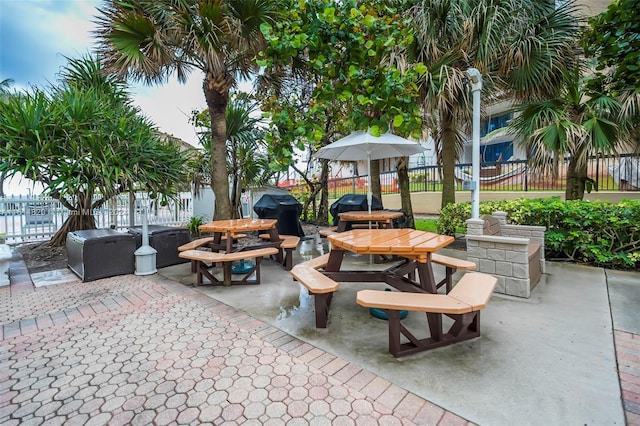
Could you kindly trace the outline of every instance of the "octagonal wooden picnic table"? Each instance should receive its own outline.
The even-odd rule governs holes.
[[[345,232],[348,228],[354,224],[362,224],[375,223],[377,228],[394,228],[393,220],[401,217],[405,214],[399,211],[375,210],[370,212],[366,211],[352,211],[340,213],[338,214],[340,219],[336,232]]]
[[[280,249],[281,241],[276,227],[277,223],[277,219],[264,219],[246,218],[244,219],[233,219],[212,221],[202,225],[199,228],[201,232],[213,233],[213,240],[210,246],[214,249],[222,250],[228,253],[232,253],[236,248],[233,243],[235,235],[256,231],[270,235],[269,239],[259,244],[252,246],[252,248],[276,247]],[[225,285],[231,285],[231,263],[225,263],[223,268]],[[278,262],[282,263],[282,250],[276,256]]]
[[[437,286],[432,269],[431,255],[436,251],[446,246],[454,241],[455,237],[411,229],[357,229],[327,236],[331,246],[330,256],[325,271],[326,275],[337,281],[345,281],[366,282],[383,281],[402,291],[437,293]],[[358,254],[367,255],[394,255],[404,259],[401,264],[381,272],[373,271],[340,271],[344,255],[347,251]],[[419,273],[416,281],[414,271]]]

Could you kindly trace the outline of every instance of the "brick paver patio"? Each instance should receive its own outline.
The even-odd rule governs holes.
[[[618,364],[618,372],[620,380],[624,409],[627,425],[640,426],[640,335],[630,333],[618,330],[614,330],[614,334],[616,350],[616,356]]]
[[[99,425],[138,424],[414,424],[465,425],[469,422],[351,363],[323,351],[196,291],[157,275],[144,277],[128,275],[85,283],[78,282],[35,288],[22,261],[13,261],[11,269],[11,285],[0,289],[0,425],[35,424]],[[628,370],[629,420],[638,420],[638,339],[619,336],[629,342],[631,359],[635,364]]]

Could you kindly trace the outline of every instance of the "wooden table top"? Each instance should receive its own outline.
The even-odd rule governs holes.
[[[339,213],[340,220],[349,221],[389,221],[403,216],[404,213],[395,211],[375,210],[370,213],[367,211],[351,211],[347,212]]]
[[[245,219],[234,219],[213,221],[202,225],[198,228],[204,232],[241,232],[258,231],[271,229],[276,227],[277,219],[254,219],[249,218]]]
[[[428,254],[436,251],[446,246],[454,241],[454,237],[429,232],[410,229],[358,229],[332,235],[327,237],[334,248],[343,249],[359,254],[393,254],[413,259],[419,262],[427,262]]]

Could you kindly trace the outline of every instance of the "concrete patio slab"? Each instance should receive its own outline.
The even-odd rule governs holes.
[[[60,269],[56,270],[46,271],[31,274],[31,278],[35,287],[40,287],[57,284],[61,284],[73,282],[75,281],[80,282],[78,278],[71,270],[67,269]]]
[[[83,283],[78,280],[36,288],[22,260],[11,262],[11,286],[0,287],[0,424],[119,424],[244,423],[490,425],[640,425],[640,407],[637,402],[640,374],[640,321],[636,313],[640,275],[549,261],[546,275],[528,300],[495,294],[482,315],[482,337],[399,359],[387,353],[387,322],[373,317],[355,302],[355,293],[362,288],[385,288],[383,283],[342,283],[334,298],[327,329],[316,330],[312,299],[281,265],[264,260],[261,285],[192,288],[195,278],[189,264],[175,265],[148,276],[125,275]],[[317,256],[329,250],[325,240],[314,239],[301,242],[294,263]],[[426,326],[425,316],[412,312],[403,323],[417,334]],[[353,268],[386,267],[370,264],[369,256],[347,256],[347,265]],[[446,255],[464,257],[464,252],[446,250]],[[436,278],[443,278],[444,269],[436,266]]]
[[[640,334],[640,295],[640,277],[638,273],[622,271],[608,270],[606,272],[608,284],[611,309],[614,324],[616,324],[616,329],[636,334]]]
[[[624,424],[605,274],[604,269],[549,262],[546,274],[529,299],[495,295],[482,314],[482,337],[400,359],[393,358],[388,352],[387,322],[368,315],[368,310],[355,304],[356,292],[364,288],[381,289],[386,285],[378,283],[342,283],[333,300],[327,329],[316,329],[312,297],[280,267],[264,261],[262,284],[258,286],[216,287],[198,287],[201,292],[249,314],[287,333],[357,365],[474,423],[489,425]],[[319,255],[329,249],[323,241],[304,241],[294,262]],[[171,271],[167,268],[159,272],[188,285],[193,280],[188,265],[178,265]],[[426,330],[425,316],[412,312],[403,323],[412,330]],[[351,256],[347,257],[350,267],[357,268],[369,263],[368,256]],[[462,257],[464,252],[450,250],[443,254]],[[436,267],[437,279],[444,277],[444,269]]]

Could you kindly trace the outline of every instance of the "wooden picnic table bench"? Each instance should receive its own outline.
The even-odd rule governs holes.
[[[229,280],[227,281],[231,284],[260,284],[260,265],[263,257],[273,255],[278,253],[279,249],[275,247],[262,248],[225,253],[212,252],[201,250],[187,250],[179,253],[179,257],[191,260],[196,262],[197,286],[203,285],[203,276],[207,277],[212,285],[219,285],[224,284],[227,280],[223,281],[216,278],[209,270],[218,264],[222,264],[226,274],[226,266],[235,261],[250,259],[255,259],[255,268],[244,275],[242,279],[238,280]],[[249,281],[249,277],[255,272],[255,279]]]
[[[477,265],[473,262],[444,255],[437,253],[432,253],[431,262],[445,266],[445,278],[438,283],[435,287],[439,288],[446,284],[446,293],[450,292],[452,288],[452,278],[454,273],[458,270],[477,270]]]
[[[282,253],[280,249],[280,240],[277,229],[277,219],[261,219],[245,218],[241,219],[217,220],[198,226],[202,232],[209,232],[213,234],[214,241],[209,244],[214,251],[223,251],[227,253],[232,253],[238,251],[238,247],[234,247],[234,235],[243,234],[253,231],[268,233],[271,241],[250,247],[246,246],[240,250],[244,251],[261,248],[277,248],[277,252],[273,255],[279,263],[284,263]],[[231,278],[233,273],[231,262],[223,262],[224,275],[225,285],[231,285]]]
[[[318,232],[321,237],[327,237],[330,235],[332,235],[338,233],[337,229],[338,227],[336,226],[335,226],[327,228],[321,229]]]
[[[326,252],[326,254],[309,259],[304,262],[300,263],[300,265],[305,265],[310,267],[314,269],[322,269],[326,267],[328,263],[330,254]]]
[[[300,237],[293,235],[286,235],[280,234],[279,237],[281,242],[280,247],[284,252],[283,261],[283,265],[287,270],[291,270],[293,265],[293,252],[297,247],[300,241]],[[269,241],[272,237],[268,234],[264,233],[258,236],[263,240]]]
[[[447,294],[414,293],[373,290],[360,290],[357,294],[357,303],[363,307],[383,309],[388,316],[389,326],[389,352],[395,357],[403,356],[477,337],[480,335],[480,311],[485,308],[497,283],[497,278],[487,274],[475,272],[469,272],[464,275],[453,289]],[[400,322],[400,313],[404,310],[426,313],[430,337],[419,339]],[[442,315],[447,315],[455,321],[446,333],[443,333]],[[409,342],[401,343],[401,336],[406,338]]]
[[[333,294],[338,288],[338,283],[323,274],[318,270],[326,267],[329,257],[329,253],[313,258],[298,264],[291,269],[291,273],[295,281],[303,285],[314,298],[316,322],[316,328],[326,328],[328,320],[328,315]]]
[[[214,237],[203,237],[191,241],[182,245],[178,247],[178,252],[181,252],[191,250],[195,250],[199,248],[206,247],[214,242]],[[239,234],[232,234],[232,239],[246,238],[247,234]],[[191,260],[191,272],[196,272],[197,265],[195,260]],[[226,235],[222,235],[221,238],[222,240],[226,240]]]
[[[298,264],[291,269],[292,276],[302,285],[308,290],[309,294],[314,296],[316,328],[327,328],[328,315],[334,292],[338,289],[339,284],[325,275],[317,269],[311,266],[304,264]]]

